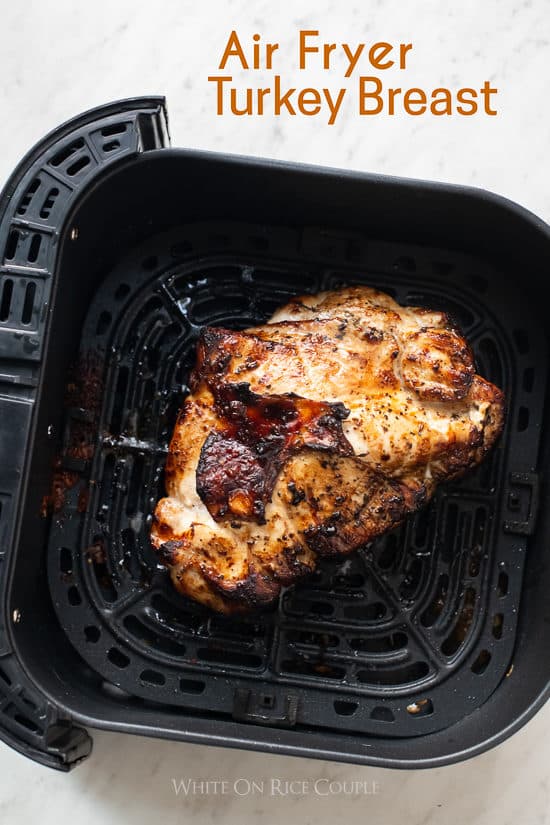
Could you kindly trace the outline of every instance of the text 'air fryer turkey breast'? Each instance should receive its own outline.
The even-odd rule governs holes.
[[[385,293],[366,287],[352,287],[336,291],[298,297],[276,312],[267,324],[239,332],[218,328],[204,328],[198,343],[197,362],[191,377],[191,393],[184,402],[172,436],[165,474],[167,496],[157,506],[150,536],[178,591],[222,613],[242,612],[270,604],[282,589],[314,570],[320,557],[348,554],[395,526],[429,500],[439,482],[455,478],[478,464],[495,442],[503,427],[504,403],[502,391],[476,374],[471,349],[445,313],[401,306]]]

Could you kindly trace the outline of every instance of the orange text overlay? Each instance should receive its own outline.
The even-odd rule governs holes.
[[[219,74],[210,75],[207,80],[214,88],[217,115],[249,116],[282,115],[313,117],[320,116],[330,125],[334,124],[345,106],[353,105],[360,116],[390,115],[472,116],[476,115],[495,116],[498,90],[488,81],[453,89],[441,86],[429,89],[385,84],[382,73],[392,69],[405,73],[413,56],[413,43],[392,44],[384,41],[357,44],[322,42],[318,30],[299,30],[298,41],[298,71],[321,70],[330,74],[331,81],[336,71],[340,71],[347,84],[338,89],[313,86],[301,87],[284,82],[281,73],[275,73],[279,43],[263,42],[260,35],[255,33],[248,43],[233,30],[228,38],[218,65]],[[235,84],[231,71],[273,72],[268,85],[247,87]]]

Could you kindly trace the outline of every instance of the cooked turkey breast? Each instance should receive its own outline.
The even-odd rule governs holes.
[[[314,570],[320,557],[350,553],[391,529],[429,500],[439,482],[457,477],[478,464],[497,439],[503,427],[504,401],[502,391],[476,374],[471,349],[445,313],[401,306],[386,294],[365,286],[298,297],[276,312],[267,324],[240,332],[218,328],[204,328],[198,342],[196,366],[190,379],[191,393],[184,402],[173,433],[165,470],[166,496],[156,506],[151,533],[152,542],[180,592],[222,613],[242,612],[271,604],[284,587]]]

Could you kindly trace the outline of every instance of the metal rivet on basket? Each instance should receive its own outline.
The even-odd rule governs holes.
[[[421,713],[428,706],[429,700],[427,699],[421,699],[408,705],[407,705],[406,709],[409,714],[414,715]]]

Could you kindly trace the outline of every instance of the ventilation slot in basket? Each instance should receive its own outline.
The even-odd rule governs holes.
[[[35,178],[31,183],[27,189],[21,200],[17,209],[17,215],[24,216],[27,212],[30,206],[34,196],[40,187],[41,183],[39,178]]]
[[[20,238],[20,231],[16,229],[12,229],[9,234],[5,250],[5,258],[7,261],[11,261],[15,259]]]
[[[116,135],[122,134],[126,131],[127,127],[127,123],[115,123],[101,128],[101,135],[104,137],[108,137]]]
[[[58,187],[52,187],[49,191],[43,203],[39,213],[41,218],[45,219],[49,218],[50,215],[60,191]]]
[[[8,320],[10,316],[10,312],[13,293],[13,288],[14,284],[12,279],[5,279],[3,282],[0,303],[0,322],[4,322]]]
[[[28,282],[25,289],[25,294],[21,318],[22,325],[28,325],[31,323],[34,306],[34,302],[36,293],[36,282]]]
[[[85,146],[84,138],[79,138],[55,154],[49,163],[55,168],[60,167],[65,163]]]
[[[35,233],[32,236],[28,254],[28,260],[30,263],[34,263],[37,261],[40,250],[42,239],[39,234]]]

